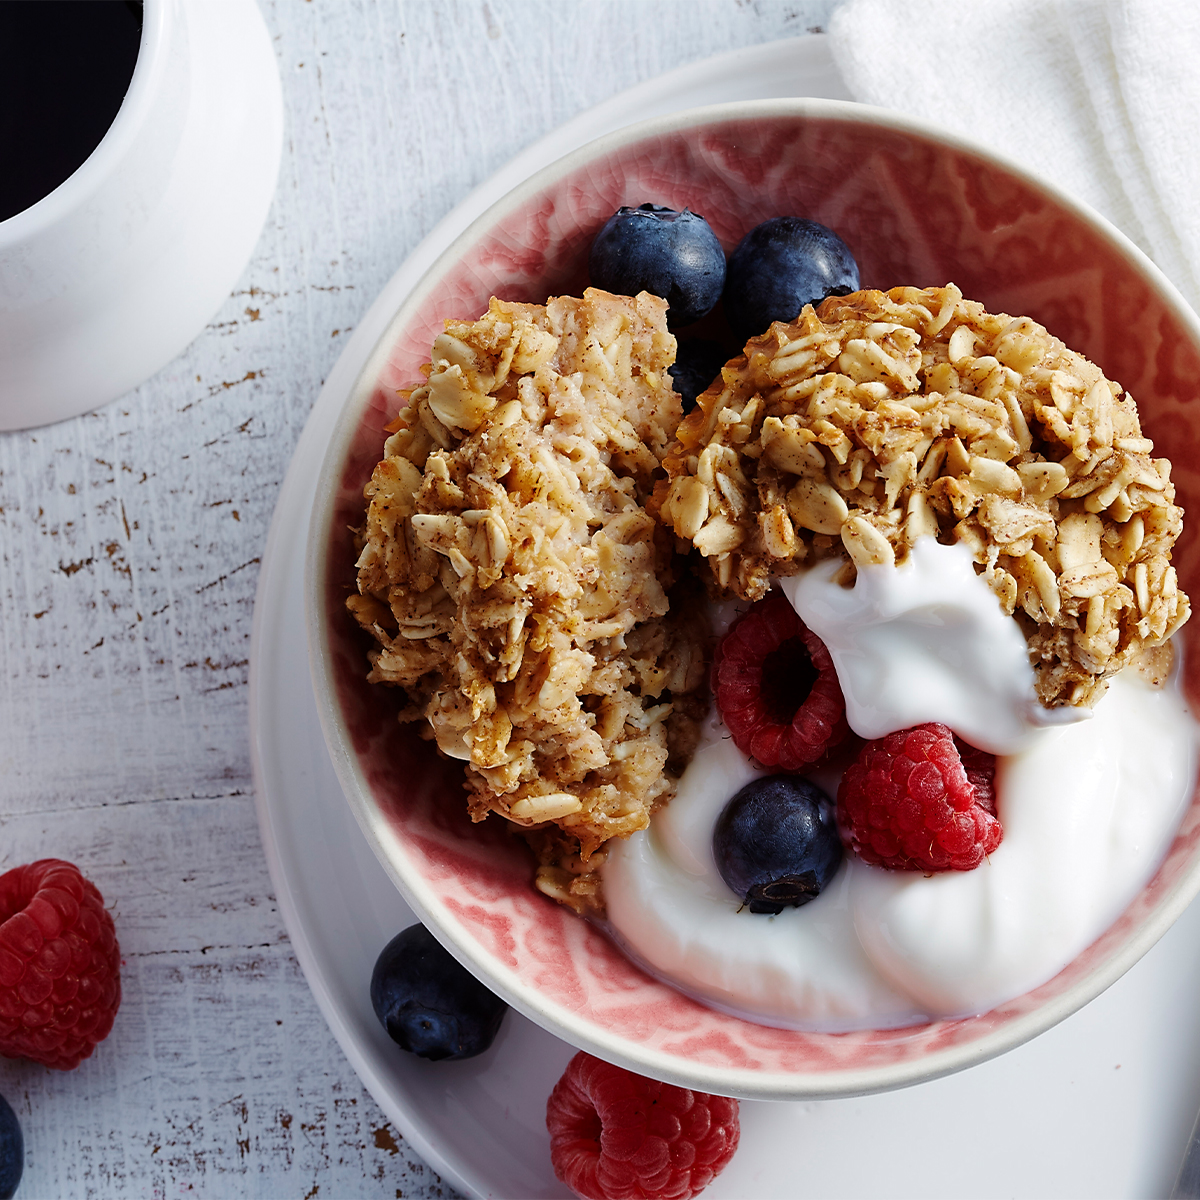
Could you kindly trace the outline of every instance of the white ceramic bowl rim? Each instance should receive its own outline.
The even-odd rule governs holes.
[[[126,156],[151,111],[162,74],[165,70],[173,22],[178,19],[172,0],[143,0],[143,18],[137,58],[128,89],[115,118],[91,154],[67,179],[30,206],[0,222],[0,251],[41,232],[78,208],[99,190]]]
[[[877,107],[836,100],[799,98],[731,102],[657,117],[597,138],[532,175],[477,218],[435,261],[400,306],[351,389],[328,448],[318,478],[307,547],[306,618],[311,666],[318,710],[335,771],[368,842],[410,906],[462,963],[517,1010],[565,1041],[605,1059],[673,1083],[744,1098],[790,1100],[866,1094],[938,1078],[1013,1049],[1055,1025],[1109,987],[1156,943],[1200,890],[1200,855],[1177,879],[1135,933],[1084,977],[1037,1009],[1017,1016],[983,1037],[932,1051],[919,1059],[819,1072],[770,1072],[694,1063],[682,1072],[679,1058],[629,1042],[550,1004],[512,970],[486,957],[474,957],[459,944],[456,927],[440,899],[421,877],[401,876],[391,853],[402,841],[375,807],[338,705],[331,663],[325,586],[332,508],[345,459],[377,377],[399,330],[419,311],[435,282],[477,237],[550,183],[613,149],[662,134],[731,121],[788,117],[880,126],[972,155],[1006,172],[1042,194],[1117,248],[1160,297],[1200,347],[1200,320],[1159,268],[1123,233],[1089,207],[1024,166],[976,142],[919,119]]]

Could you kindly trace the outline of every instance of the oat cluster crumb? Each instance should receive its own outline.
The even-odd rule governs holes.
[[[541,865],[535,882],[542,891],[583,912],[600,908],[597,869],[605,840],[646,828],[651,813],[671,796],[707,703],[708,631],[702,592],[692,580],[675,578],[674,540],[644,508],[682,412],[667,371],[676,354],[662,300],[644,293],[632,299],[589,289],[582,299],[559,297],[542,306],[491,301],[488,313],[476,322],[449,322],[433,344],[431,364],[397,419],[365,493],[369,504],[357,566],[359,591],[347,605],[374,641],[369,679],[405,688],[410,703],[402,717],[421,721],[444,753],[465,762],[471,815],[479,821],[493,811],[525,829]]]
[[[792,574],[819,559],[843,554],[849,583],[859,565],[896,562],[923,533],[966,544],[1004,609],[1018,619],[1029,643],[1039,697],[1046,706],[1090,705],[1104,692],[1107,678],[1130,662],[1160,676],[1163,653],[1151,654],[1189,615],[1189,601],[1178,585],[1170,553],[1182,527],[1167,459],[1154,457],[1132,397],[1031,319],[989,313],[952,286],[922,290],[906,287],[835,297],[752,340],[681,423],[651,510],[705,556],[717,587],[749,601],[763,597],[772,578]]]

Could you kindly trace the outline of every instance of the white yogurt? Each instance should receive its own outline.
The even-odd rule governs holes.
[[[776,1023],[831,1029],[908,1024],[921,1010],[874,967],[856,933],[851,901],[852,875],[844,866],[822,894],[802,908],[786,909],[777,916],[750,914],[719,876],[711,850],[712,829],[719,814],[733,794],[758,774],[729,738],[719,720],[711,717],[703,742],[681,780],[674,800],[652,820],[651,828],[611,846],[603,873],[609,923],[627,950],[655,974],[714,1005]]]
[[[712,828],[723,806],[741,786],[759,774],[733,745],[715,714],[673,800],[645,831],[612,848],[604,873],[608,917],[617,937],[654,972],[707,1002],[773,1023],[827,1029],[895,1026],[923,1017],[965,1015],[986,1010],[1051,978],[1113,922],[1161,861],[1189,799],[1196,770],[1196,730],[1177,688],[1152,689],[1129,671],[1113,681],[1090,721],[1046,729],[1036,702],[1023,638],[960,549],[922,539],[904,567],[865,568],[852,590],[832,584],[833,569],[819,567],[784,586],[803,618],[828,644],[843,685],[851,727],[868,738],[928,721],[942,721],[972,743],[1009,754],[997,763],[997,803],[1005,839],[977,870],[926,876],[847,862],[824,893],[806,906],[773,916],[749,913],[721,880],[711,853]],[[836,777],[817,781],[835,794]]]
[[[854,588],[842,588],[831,581],[843,563],[835,559],[782,582],[781,588],[805,623],[824,641],[831,654],[846,701],[847,721],[861,736],[871,739],[927,721],[944,722],[971,744],[995,754],[1010,754],[1029,745],[1039,727],[1084,719],[1089,711],[1076,708],[1045,709],[1037,699],[1025,638],[1015,620],[1005,614],[984,580],[975,573],[972,557],[964,545],[942,545],[930,536],[918,539],[903,565],[861,567]]]

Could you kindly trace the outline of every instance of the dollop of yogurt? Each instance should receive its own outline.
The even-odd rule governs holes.
[[[608,918],[615,937],[653,972],[707,1002],[767,1023],[830,1030],[903,1025],[922,1018],[962,1016],[987,1010],[1050,979],[1110,925],[1158,866],[1186,807],[1196,775],[1197,729],[1176,686],[1154,689],[1129,670],[1113,680],[1090,720],[1048,727],[1035,695],[1024,639],[960,548],[921,538],[903,566],[862,568],[853,589],[832,582],[838,565],[820,566],[783,584],[803,620],[828,644],[846,696],[849,723],[869,739],[928,721],[942,721],[971,743],[998,753],[997,805],[1005,836],[1000,847],[975,870],[926,876],[847,861],[827,890],[809,904],[771,916],[750,913],[723,883],[712,857],[712,830],[720,811],[739,788],[761,773],[734,746],[715,711],[673,800],[644,831],[613,847],[603,871]],[[813,777],[834,796],[837,776]]]
[[[931,537],[918,538],[904,564],[859,567],[855,586],[846,589],[832,581],[843,562],[834,559],[781,582],[781,589],[807,626],[824,641],[831,654],[846,701],[848,722],[859,735],[871,739],[927,721],[946,723],[971,744],[995,754],[1010,754],[1029,745],[1039,727],[1085,720],[1091,710],[1067,707],[1047,710],[1037,699],[1025,638],[1016,622],[1004,613],[993,593],[976,573],[970,552],[962,545],[942,545]]]

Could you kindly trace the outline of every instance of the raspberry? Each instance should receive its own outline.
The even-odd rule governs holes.
[[[73,1070],[110,1031],[120,1001],[119,952],[112,919],[98,890],[70,863],[49,858],[0,874],[0,1055],[29,1058],[51,1068]]]
[[[798,772],[815,765],[848,734],[843,696],[829,652],[822,641],[805,626],[785,597],[776,593],[756,603],[735,621],[715,651],[712,672],[713,689],[723,720],[738,748],[763,766]]]
[[[995,816],[997,811],[995,801],[995,756],[987,752],[972,746],[955,736],[955,741],[968,781],[975,787],[977,803],[990,815]]]
[[[932,872],[972,870],[1001,843],[1003,828],[994,814],[994,757],[960,743],[945,724],[930,723],[894,733],[867,743],[844,774],[838,793],[838,823],[845,844],[865,862],[895,870]]]
[[[733,1157],[740,1136],[737,1101],[650,1080],[581,1052],[572,1059],[547,1102],[547,1125],[551,1138],[551,1156],[556,1176],[585,1200],[688,1200],[702,1191]]]

